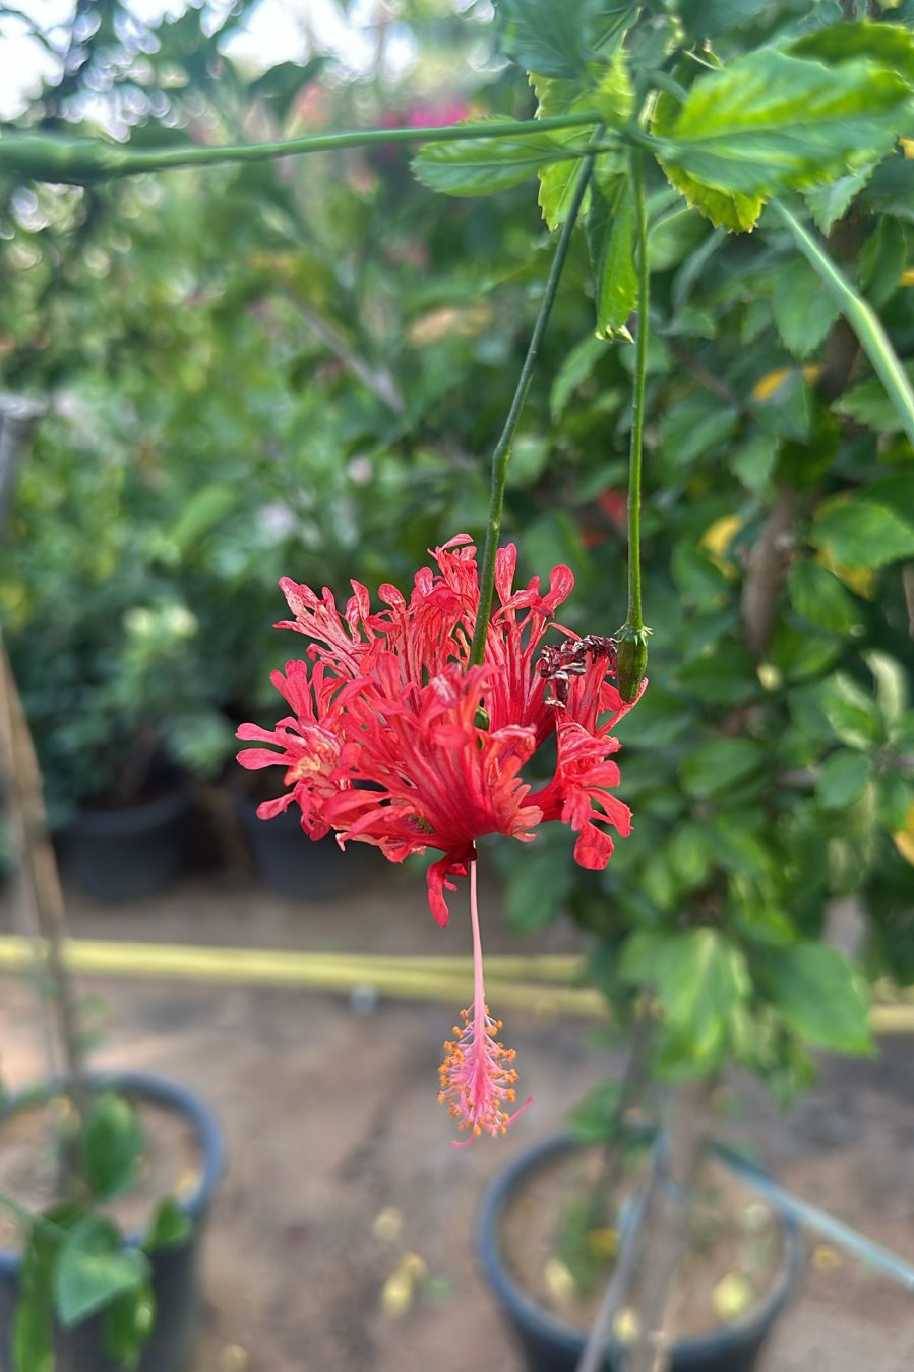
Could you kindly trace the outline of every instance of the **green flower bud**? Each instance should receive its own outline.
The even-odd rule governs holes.
[[[619,690],[624,702],[630,702],[635,698],[646,671],[648,659],[648,638],[652,631],[646,627],[635,629],[626,624],[620,630],[617,636],[617,675]]]

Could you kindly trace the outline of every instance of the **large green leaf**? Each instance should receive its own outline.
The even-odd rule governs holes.
[[[619,5],[605,0],[527,0],[495,0],[501,33],[501,45],[505,53],[522,67],[554,77],[573,77],[581,73],[619,14]]]
[[[890,150],[900,125],[900,112],[911,96],[903,78],[861,59],[834,68],[763,48],[694,83],[666,135],[659,140],[658,154],[665,163],[678,166],[703,185],[725,192],[767,197],[789,187],[800,188],[835,179]]]
[[[675,162],[661,159],[661,164],[669,180],[686,198],[691,205],[715,224],[730,231],[742,232],[751,230],[757,221],[764,203],[762,197],[717,189],[704,184]],[[661,92],[657,98],[654,110],[652,130],[659,137],[670,135],[678,120],[679,104],[668,92]]]
[[[142,1136],[136,1112],[126,1099],[112,1092],[105,1092],[93,1101],[85,1126],[82,1141],[83,1167],[85,1176],[94,1195],[100,1199],[107,1199],[126,1189],[132,1183],[142,1147]]]
[[[620,978],[634,985],[655,985],[668,1027],[681,1046],[700,1065],[714,1058],[726,1043],[729,1017],[748,996],[750,985],[744,957],[740,949],[717,930],[699,928],[683,933],[666,935],[641,930],[630,937],[624,947],[620,967]]]
[[[572,178],[579,165],[579,154],[546,133],[542,132],[514,137],[510,135],[452,142],[438,142],[424,145],[413,160],[412,167],[419,181],[432,190],[456,196],[480,196],[507,189],[535,176],[543,166],[551,162],[567,162]],[[574,130],[576,143],[583,150],[586,144],[586,131]]]
[[[797,257],[779,268],[775,282],[772,304],[775,322],[785,346],[797,357],[804,358],[822,343],[839,315],[838,306],[832,298],[823,294],[820,279],[804,259]]]
[[[861,617],[857,603],[835,574],[807,557],[793,563],[788,576],[788,587],[791,603],[796,611],[812,624],[829,632],[846,635],[861,631]]]
[[[863,497],[848,498],[841,496],[822,504],[817,511],[812,528],[813,541],[828,552],[837,562],[854,567],[876,568],[901,559],[914,556],[914,520],[908,522],[886,505]]]
[[[902,75],[914,85],[914,32],[902,25],[862,20],[857,22],[836,24],[805,35],[791,45],[791,52],[801,57],[811,57],[830,64],[840,64],[856,58],[867,58]]]
[[[61,1246],[55,1272],[55,1299],[57,1312],[62,1322],[69,1327],[108,1305],[124,1292],[135,1290],[144,1284],[148,1275],[148,1262],[139,1250],[126,1248],[122,1237],[111,1222],[97,1215],[88,1215],[69,1232]]]
[[[868,1053],[872,1047],[868,1019],[868,999],[864,983],[847,959],[835,949],[823,943],[802,942],[777,949],[760,960],[759,969],[770,995],[783,1017],[794,1031],[811,1044],[847,1053]]]

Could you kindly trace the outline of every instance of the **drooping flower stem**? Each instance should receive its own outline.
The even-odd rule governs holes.
[[[637,325],[629,461],[627,530],[628,534],[628,599],[626,620],[619,633],[618,666],[619,690],[625,701],[634,699],[647,666],[647,640],[650,630],[645,627],[642,603],[640,549],[640,521],[647,362],[649,340],[650,276],[647,237],[648,228],[643,151],[635,146],[630,153],[630,171],[635,210],[637,284]]]
[[[470,658],[471,664],[480,664],[483,660],[494,589],[495,559],[500,535],[506,477],[513,438],[529,392],[540,348],[556,297],[561,276],[567,257],[577,219],[592,176],[596,154],[595,150],[582,163],[567,217],[562,228],[525,359],[502,431],[492,454],[489,510],[480,576],[480,598]],[[596,129],[593,142],[598,143],[604,130],[602,125]]]

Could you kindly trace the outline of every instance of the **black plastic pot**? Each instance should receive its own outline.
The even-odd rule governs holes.
[[[512,1278],[502,1260],[500,1241],[501,1218],[509,1201],[534,1173],[560,1155],[579,1147],[573,1138],[562,1136],[550,1139],[525,1152],[493,1180],[485,1194],[478,1229],[479,1254],[486,1277],[520,1345],[530,1372],[574,1372],[585,1346],[585,1336],[538,1305]],[[784,1264],[766,1299],[743,1319],[725,1325],[703,1337],[684,1339],[673,1345],[671,1372],[751,1372],[756,1366],[763,1347],[796,1286],[802,1262],[802,1246],[795,1223],[784,1215],[779,1217],[784,1239]],[[621,1366],[620,1344],[610,1341],[604,1367],[611,1372]]]
[[[156,1312],[155,1326],[138,1365],[138,1372],[187,1372],[193,1350],[199,1300],[199,1271],[204,1229],[212,1198],[223,1171],[224,1150],[221,1129],[210,1111],[193,1093],[170,1081],[146,1074],[127,1073],[109,1077],[92,1077],[91,1084],[99,1088],[113,1088],[131,1097],[152,1102],[183,1117],[195,1131],[201,1155],[201,1179],[194,1193],[180,1204],[193,1225],[185,1242],[151,1254],[150,1261]],[[95,1315],[70,1330],[58,1330],[56,1342],[57,1372],[123,1372],[103,1352],[102,1319]],[[0,1251],[0,1370],[11,1372],[11,1325],[17,1299],[20,1261],[18,1253]],[[36,1102],[34,1091],[8,1099],[1,1115],[7,1115]],[[138,1236],[128,1241],[138,1245]],[[56,1087],[47,1087],[48,1096]]]
[[[371,855],[366,855],[363,844],[351,844],[345,854],[331,835],[314,843],[300,828],[300,811],[296,805],[272,819],[264,821],[257,818],[255,802],[245,795],[237,795],[236,805],[250,848],[258,876],[273,892],[293,899],[316,902],[334,899],[352,887],[363,873]]]
[[[186,826],[191,800],[189,788],[180,784],[152,801],[118,809],[82,810],[61,836],[60,849],[64,871],[88,894],[101,901],[112,903],[139,899],[156,894],[172,884],[184,865]]]

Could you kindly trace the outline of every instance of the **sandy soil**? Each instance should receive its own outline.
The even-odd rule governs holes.
[[[231,1162],[212,1217],[206,1261],[207,1302],[196,1372],[412,1372],[515,1371],[520,1363],[477,1272],[472,1251],[474,1217],[483,1186],[517,1151],[560,1127],[563,1114],[607,1068],[606,1051],[582,1025],[511,1014],[503,1036],[517,1049],[523,1089],[533,1091],[537,1104],[508,1139],[454,1153],[445,1114],[434,1100],[439,1046],[457,1007],[385,1002],[362,1014],[347,999],[308,992],[90,980],[83,989],[109,1006],[97,1065],[151,1070],[174,1076],[200,1092],[221,1115]],[[730,1134],[753,1141],[784,1182],[914,1261],[914,1083],[909,1039],[884,1040],[876,1062],[824,1062],[819,1082],[787,1118],[752,1084],[744,1084]],[[457,915],[444,933],[432,925],[416,875],[380,867],[341,904],[308,906],[271,898],[243,879],[188,881],[166,897],[119,912],[71,900],[73,932],[87,936],[360,951],[466,953],[467,922]],[[914,1297],[827,1247],[815,1246],[801,1298],[782,1323],[765,1365],[769,1372],[906,1372],[914,1363]],[[8,1087],[32,1080],[43,1072],[41,1020],[33,993],[21,980],[0,979],[0,1069]],[[491,950],[536,951],[575,947],[574,931],[558,929],[522,944],[501,928],[490,896],[486,929]],[[393,1274],[420,1270],[428,1272],[407,1301],[382,1303],[385,1284]]]

